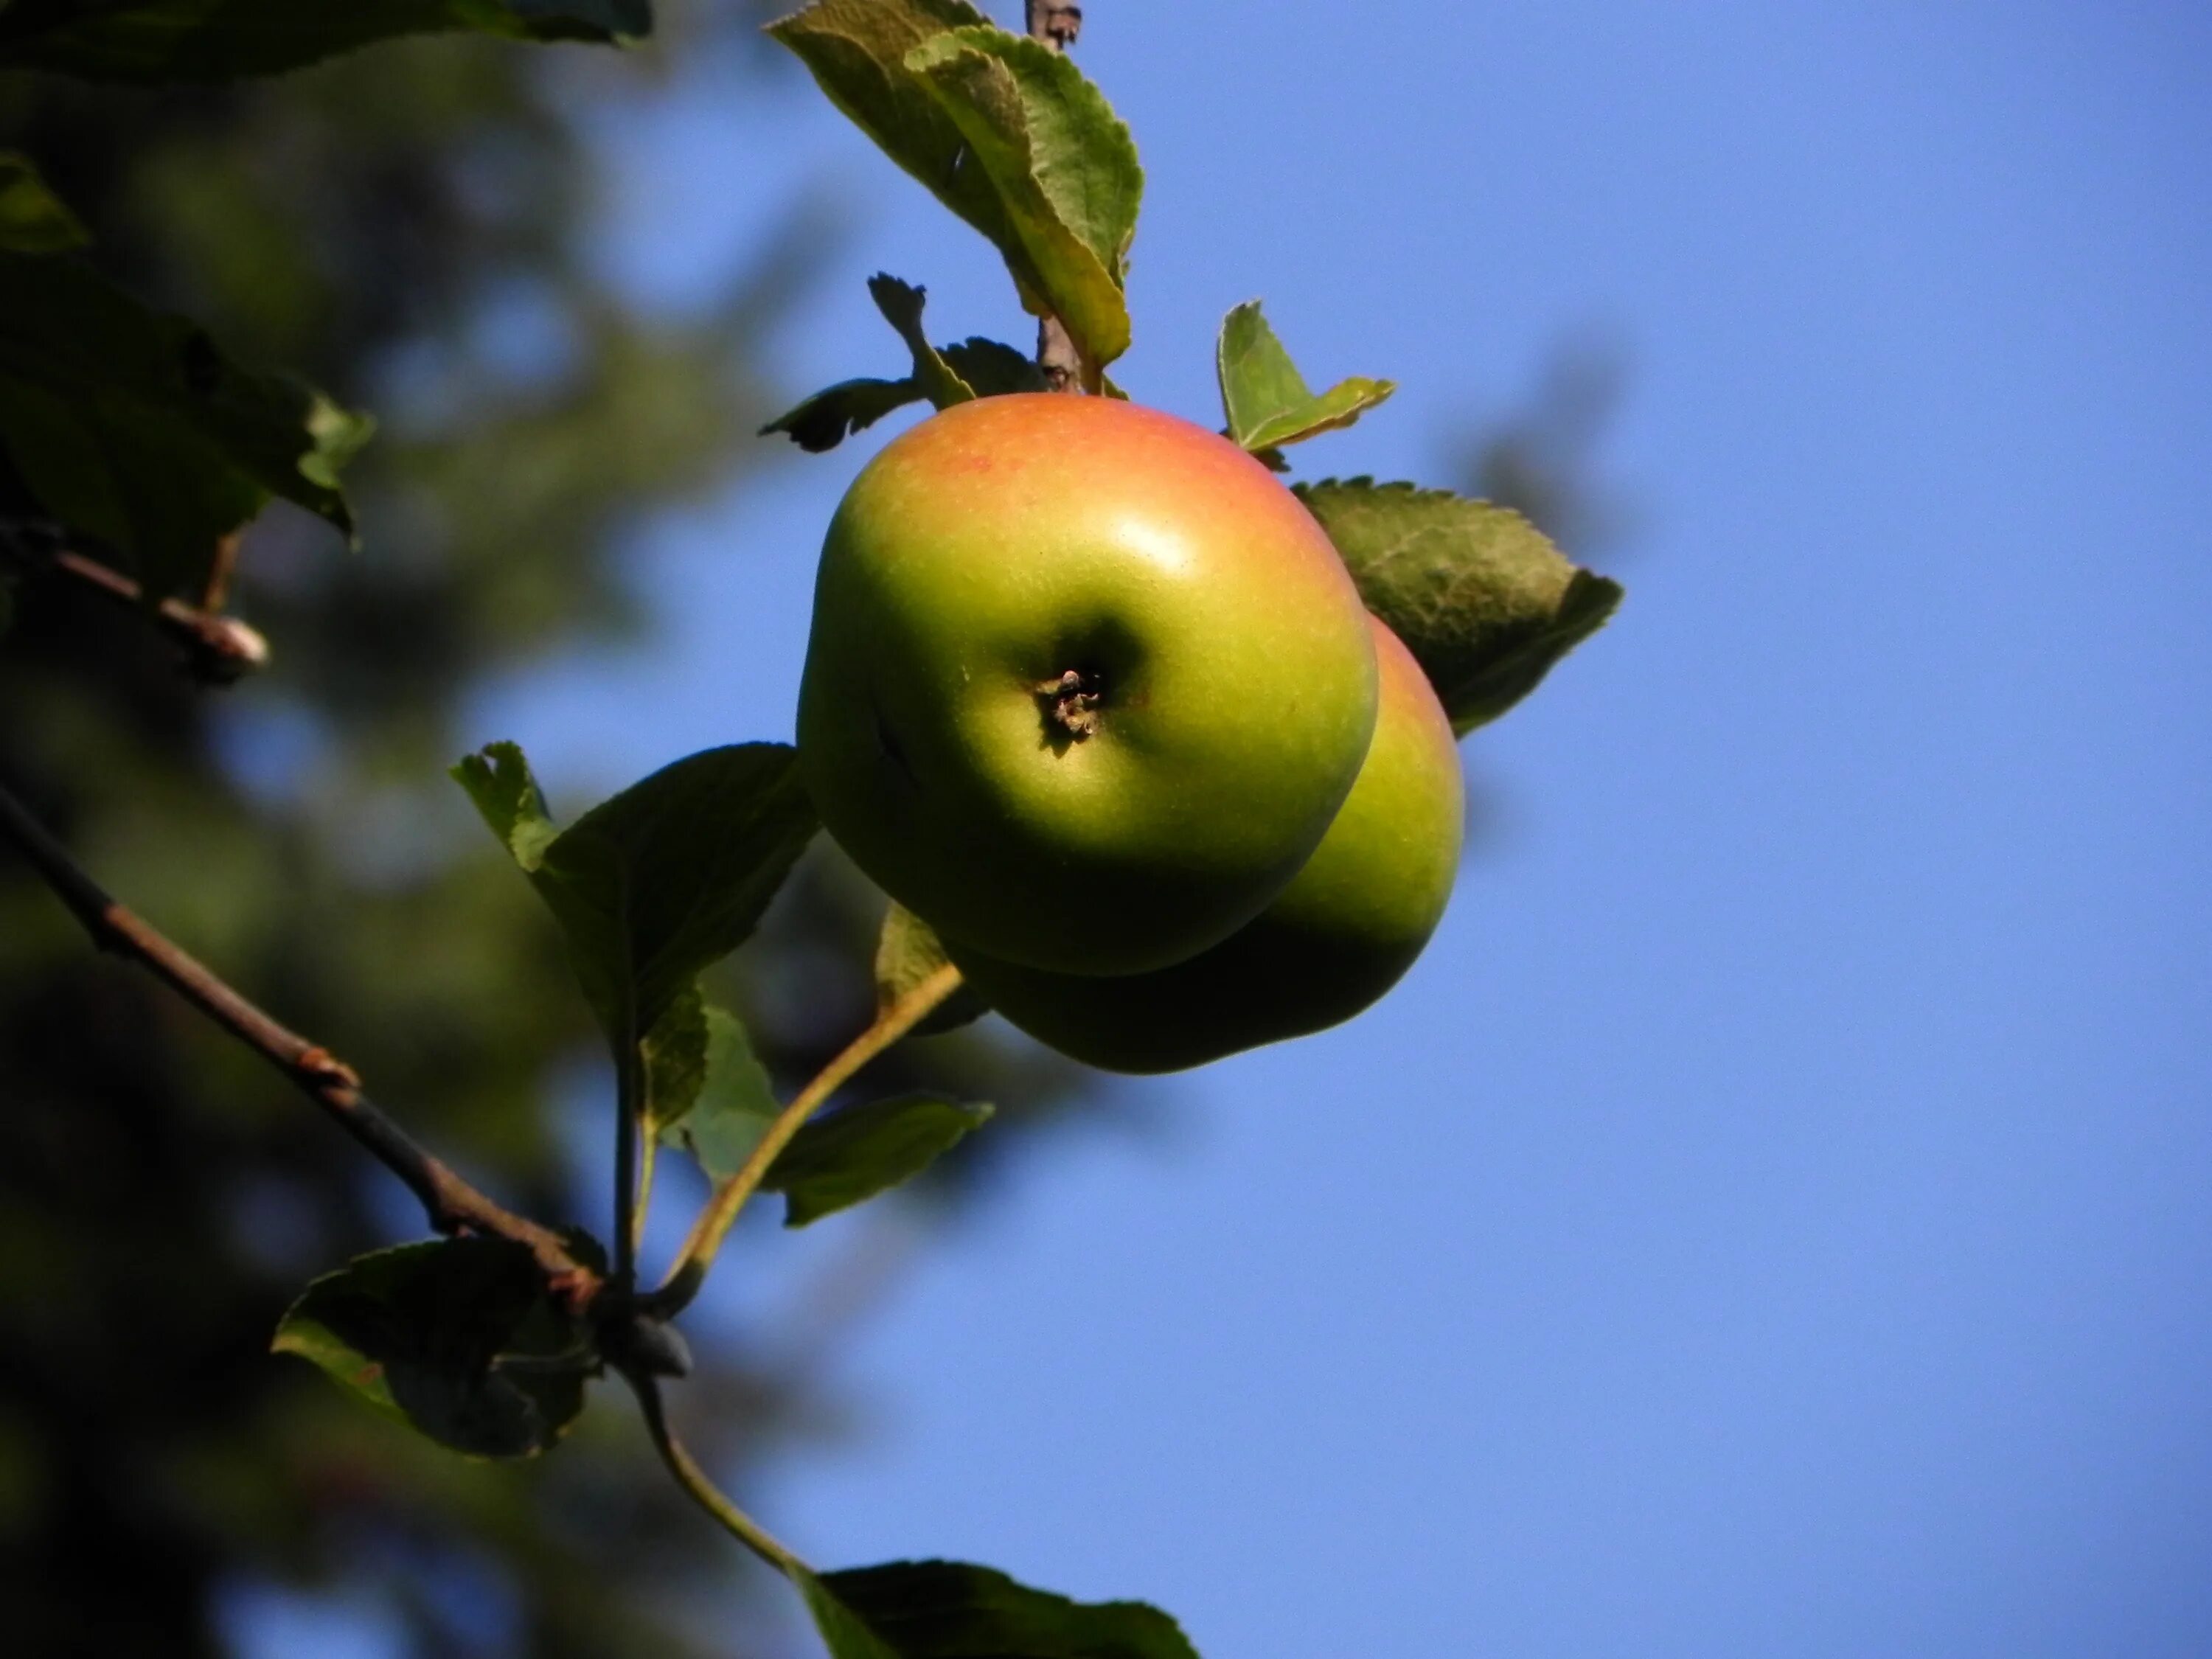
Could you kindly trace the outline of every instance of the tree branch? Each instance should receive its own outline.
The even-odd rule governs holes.
[[[101,950],[134,960],[283,1072],[361,1145],[408,1185],[422,1205],[433,1229],[442,1233],[473,1232],[505,1237],[529,1248],[556,1294],[580,1310],[600,1289],[601,1276],[575,1260],[559,1235],[495,1203],[416,1143],[362,1093],[359,1076],[343,1061],[281,1024],[102,890],[5,787],[0,787],[0,837],[15,845]]]
[[[224,537],[210,568],[206,603],[198,608],[173,597],[162,599],[151,613],[158,627],[182,648],[188,672],[204,684],[228,685],[265,665],[270,654],[265,637],[249,625],[221,611],[234,560],[238,537]],[[142,585],[109,566],[66,546],[61,528],[40,521],[9,520],[0,523],[0,554],[27,572],[50,570],[69,577],[141,613],[147,614]]]
[[[1055,392],[1074,393],[1082,392],[1082,360],[1064,325],[1057,316],[1049,313],[1040,319],[1036,360],[1049,387]],[[1065,0],[1027,0],[1027,33],[1056,52],[1066,52],[1077,39],[1084,18],[1081,6]]]

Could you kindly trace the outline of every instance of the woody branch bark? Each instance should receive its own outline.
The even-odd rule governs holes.
[[[1051,390],[1066,392],[1081,392],[1081,359],[1066,328],[1056,316],[1048,314],[1039,320],[1036,362]],[[1082,7],[1065,0],[1027,0],[1028,33],[1057,52],[1066,52],[1076,41],[1083,20]]]
[[[97,947],[137,962],[282,1071],[362,1146],[405,1182],[421,1202],[433,1228],[442,1233],[471,1232],[506,1237],[530,1249],[554,1291],[579,1308],[588,1303],[600,1287],[600,1276],[573,1258],[559,1234],[500,1206],[423,1149],[368,1099],[351,1066],[274,1019],[101,889],[10,792],[0,787],[0,839],[13,843],[86,930]]]

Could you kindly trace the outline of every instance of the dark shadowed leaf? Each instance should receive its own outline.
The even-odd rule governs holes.
[[[1539,684],[1554,664],[1609,619],[1623,595],[1618,583],[1574,567],[1531,523],[1507,508],[1406,483],[1378,484],[1364,477],[1296,486],[1296,491],[1327,531],[1347,565],[1368,607],[1402,639],[1427,673],[1455,726],[1462,734],[1505,713]]]
[[[427,33],[471,31],[523,40],[623,41],[642,37],[652,30],[649,0],[16,0],[0,8],[0,68],[41,69],[93,78],[140,82],[215,81],[276,73],[390,38]]]
[[[818,392],[761,428],[762,434],[787,432],[802,449],[821,453],[902,405],[925,398],[939,410],[981,396],[1046,390],[1043,375],[1033,362],[1012,347],[976,337],[940,349],[929,345],[921,323],[926,290],[880,273],[868,283],[872,297],[908,349],[913,372],[901,380],[858,379],[841,382]]]
[[[779,1112],[771,1079],[754,1053],[743,1023],[723,1008],[697,1004],[699,1011],[696,1076],[691,1079],[690,1100],[672,1114],[664,1113],[656,1097],[648,1125],[665,1142],[688,1150],[711,1180],[722,1181],[738,1171]],[[684,1086],[680,1079],[672,1085],[674,1092]]]
[[[674,763],[600,805],[546,842],[544,800],[517,746],[501,743],[461,761],[452,770],[493,830],[522,867],[561,923],[579,981],[618,1054],[624,1044],[642,1041],[705,968],[742,945],[818,825],[788,744],[757,744],[712,748]]]
[[[999,242],[1030,310],[1058,315],[1093,374],[1128,348],[1129,322],[1122,289],[1141,197],[1142,172],[1129,131],[1073,60],[1034,40],[986,26],[934,35],[907,54],[906,65],[921,77],[968,143],[972,166],[988,177],[1000,202],[1011,241]]]
[[[1346,379],[1319,397],[1314,395],[1262,314],[1259,301],[1237,305],[1224,319],[1217,344],[1217,372],[1230,437],[1279,471],[1284,468],[1278,447],[1351,425],[1361,413],[1383,402],[1395,388],[1392,381],[1362,378]]]
[[[500,1238],[467,1237],[410,1244],[365,1255],[313,1282],[280,1322],[271,1347],[310,1359],[378,1409],[453,1449],[483,1457],[528,1456],[552,1446],[582,1407],[586,1379],[599,1369],[586,1324],[547,1297],[540,1270],[527,1248]]]
[[[74,213],[52,192],[25,156],[13,152],[0,152],[0,251],[32,254],[56,253],[82,247],[89,243],[89,235]]]
[[[798,1574],[798,1583],[833,1659],[1199,1659],[1194,1650],[1170,1615],[1135,1601],[1085,1604],[1025,1586],[995,1570],[955,1561],[903,1562],[819,1575]]]
[[[787,433],[800,448],[810,453],[823,453],[898,408],[921,399],[922,393],[911,377],[896,380],[857,379],[839,382],[814,394],[760,428],[761,435]]]
[[[770,1166],[762,1183],[765,1189],[781,1192],[787,1198],[786,1225],[795,1228],[861,1202],[917,1176],[961,1139],[988,1120],[994,1109],[987,1103],[963,1103],[937,1096],[911,1095],[848,1107],[812,1119],[803,1127]]]
[[[0,252],[0,444],[47,514],[129,564],[154,598],[198,589],[219,539],[253,516],[271,493],[295,501],[350,536],[353,523],[337,486],[337,471],[367,438],[373,424],[291,380],[239,368],[194,324],[148,309],[74,258]]]
[[[950,961],[939,939],[929,925],[894,901],[886,910],[873,963],[878,1015]],[[968,1024],[988,1012],[988,1005],[973,987],[964,983],[912,1030],[915,1036],[927,1036],[947,1031]]]

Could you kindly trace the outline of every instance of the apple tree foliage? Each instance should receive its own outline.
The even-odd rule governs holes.
[[[991,1106],[930,1092],[854,1093],[840,1073],[815,1101],[781,1102],[741,1018],[708,1000],[700,975],[745,944],[819,827],[787,745],[743,743],[684,757],[563,824],[518,749],[495,743],[456,764],[453,775],[543,906],[612,1058],[623,1146],[611,1249],[575,1229],[562,1234],[578,1280],[560,1283],[515,1240],[476,1231],[363,1255],[309,1284],[276,1328],[275,1348],[310,1360],[369,1406],[445,1448],[476,1458],[524,1458],[554,1449],[610,1371],[630,1382],[659,1431],[658,1389],[689,1367],[671,1322],[695,1291],[730,1215],[702,1214],[678,1272],[656,1292],[636,1289],[635,1239],[661,1152],[694,1158],[732,1211],[754,1187],[783,1196],[787,1225],[809,1225],[909,1181],[989,1122]],[[355,537],[343,473],[374,424],[292,377],[245,365],[191,320],[149,307],[92,268],[84,225],[26,155],[0,152],[0,457],[43,533],[0,539],[0,598],[62,544],[102,563],[149,609],[194,600],[218,609],[235,534],[276,497]],[[1144,179],[1129,131],[1070,57],[956,0],[816,0],[768,27],[866,137],[996,249],[1023,311],[1065,330],[1082,394],[1125,396],[1107,374],[1131,341],[1126,287]],[[1360,477],[1293,486],[1341,555],[1366,605],[1406,641],[1461,734],[1504,714],[1617,607],[1619,586],[1575,566],[1521,514],[1443,490]],[[3,0],[0,69],[147,86],[276,75],[394,36],[467,32],[519,40],[626,43],[651,32],[649,0],[371,0],[323,8],[262,0]],[[919,1561],[818,1573],[738,1522],[732,1528],[787,1573],[836,1659],[1192,1659],[1173,1620],[1141,1602],[1080,1603],[960,1562]],[[922,288],[880,274],[868,287],[896,341],[866,374],[823,388],[763,427],[817,453],[898,410],[1044,388],[1038,361],[1001,340],[929,341]],[[1225,435],[1280,472],[1291,448],[1353,423],[1391,396],[1391,380],[1353,376],[1315,392],[1254,301],[1228,311],[1215,359]],[[940,995],[951,969],[926,923],[893,905],[877,945],[878,1031],[942,1031],[984,1012],[971,989]]]

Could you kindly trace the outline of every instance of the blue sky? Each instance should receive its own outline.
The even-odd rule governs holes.
[[[1339,1659],[1351,1654],[2184,1656],[2212,1649],[2212,961],[2205,713],[2212,702],[2212,12],[2186,3],[1422,7],[1094,0],[1079,55],[1134,129],[1149,173],[1131,290],[1137,344],[1117,375],[1139,399],[1212,420],[1211,339],[1222,312],[1257,294],[1311,378],[1383,374],[1402,390],[1358,429],[1310,446],[1301,470],[1449,482],[1458,439],[1516,404],[1562,338],[1619,341],[1629,388],[1600,461],[1636,508],[1634,535],[1593,561],[1628,583],[1623,614],[1522,708],[1466,745],[1491,823],[1432,949],[1389,1001],[1349,1028],[1153,1085],[1170,1133],[1071,1138],[986,1216],[938,1240],[842,1364],[837,1383],[878,1406],[878,1432],[846,1452],[793,1461],[747,1498],[769,1524],[825,1565],[944,1553],[1083,1596],[1142,1595],[1176,1613],[1208,1659]],[[805,200],[844,204],[845,241],[777,355],[794,387],[896,365],[861,283],[878,268],[928,284],[933,332],[1025,337],[995,257],[845,128],[795,71],[763,86],[707,65],[609,128],[608,264],[653,304],[696,304],[765,224]],[[653,655],[579,659],[486,696],[465,742],[513,736],[575,792],[614,785],[696,746],[789,732],[814,549],[868,442],[802,461],[655,532],[640,565],[668,625]],[[835,1241],[751,1238],[799,1267]]]

